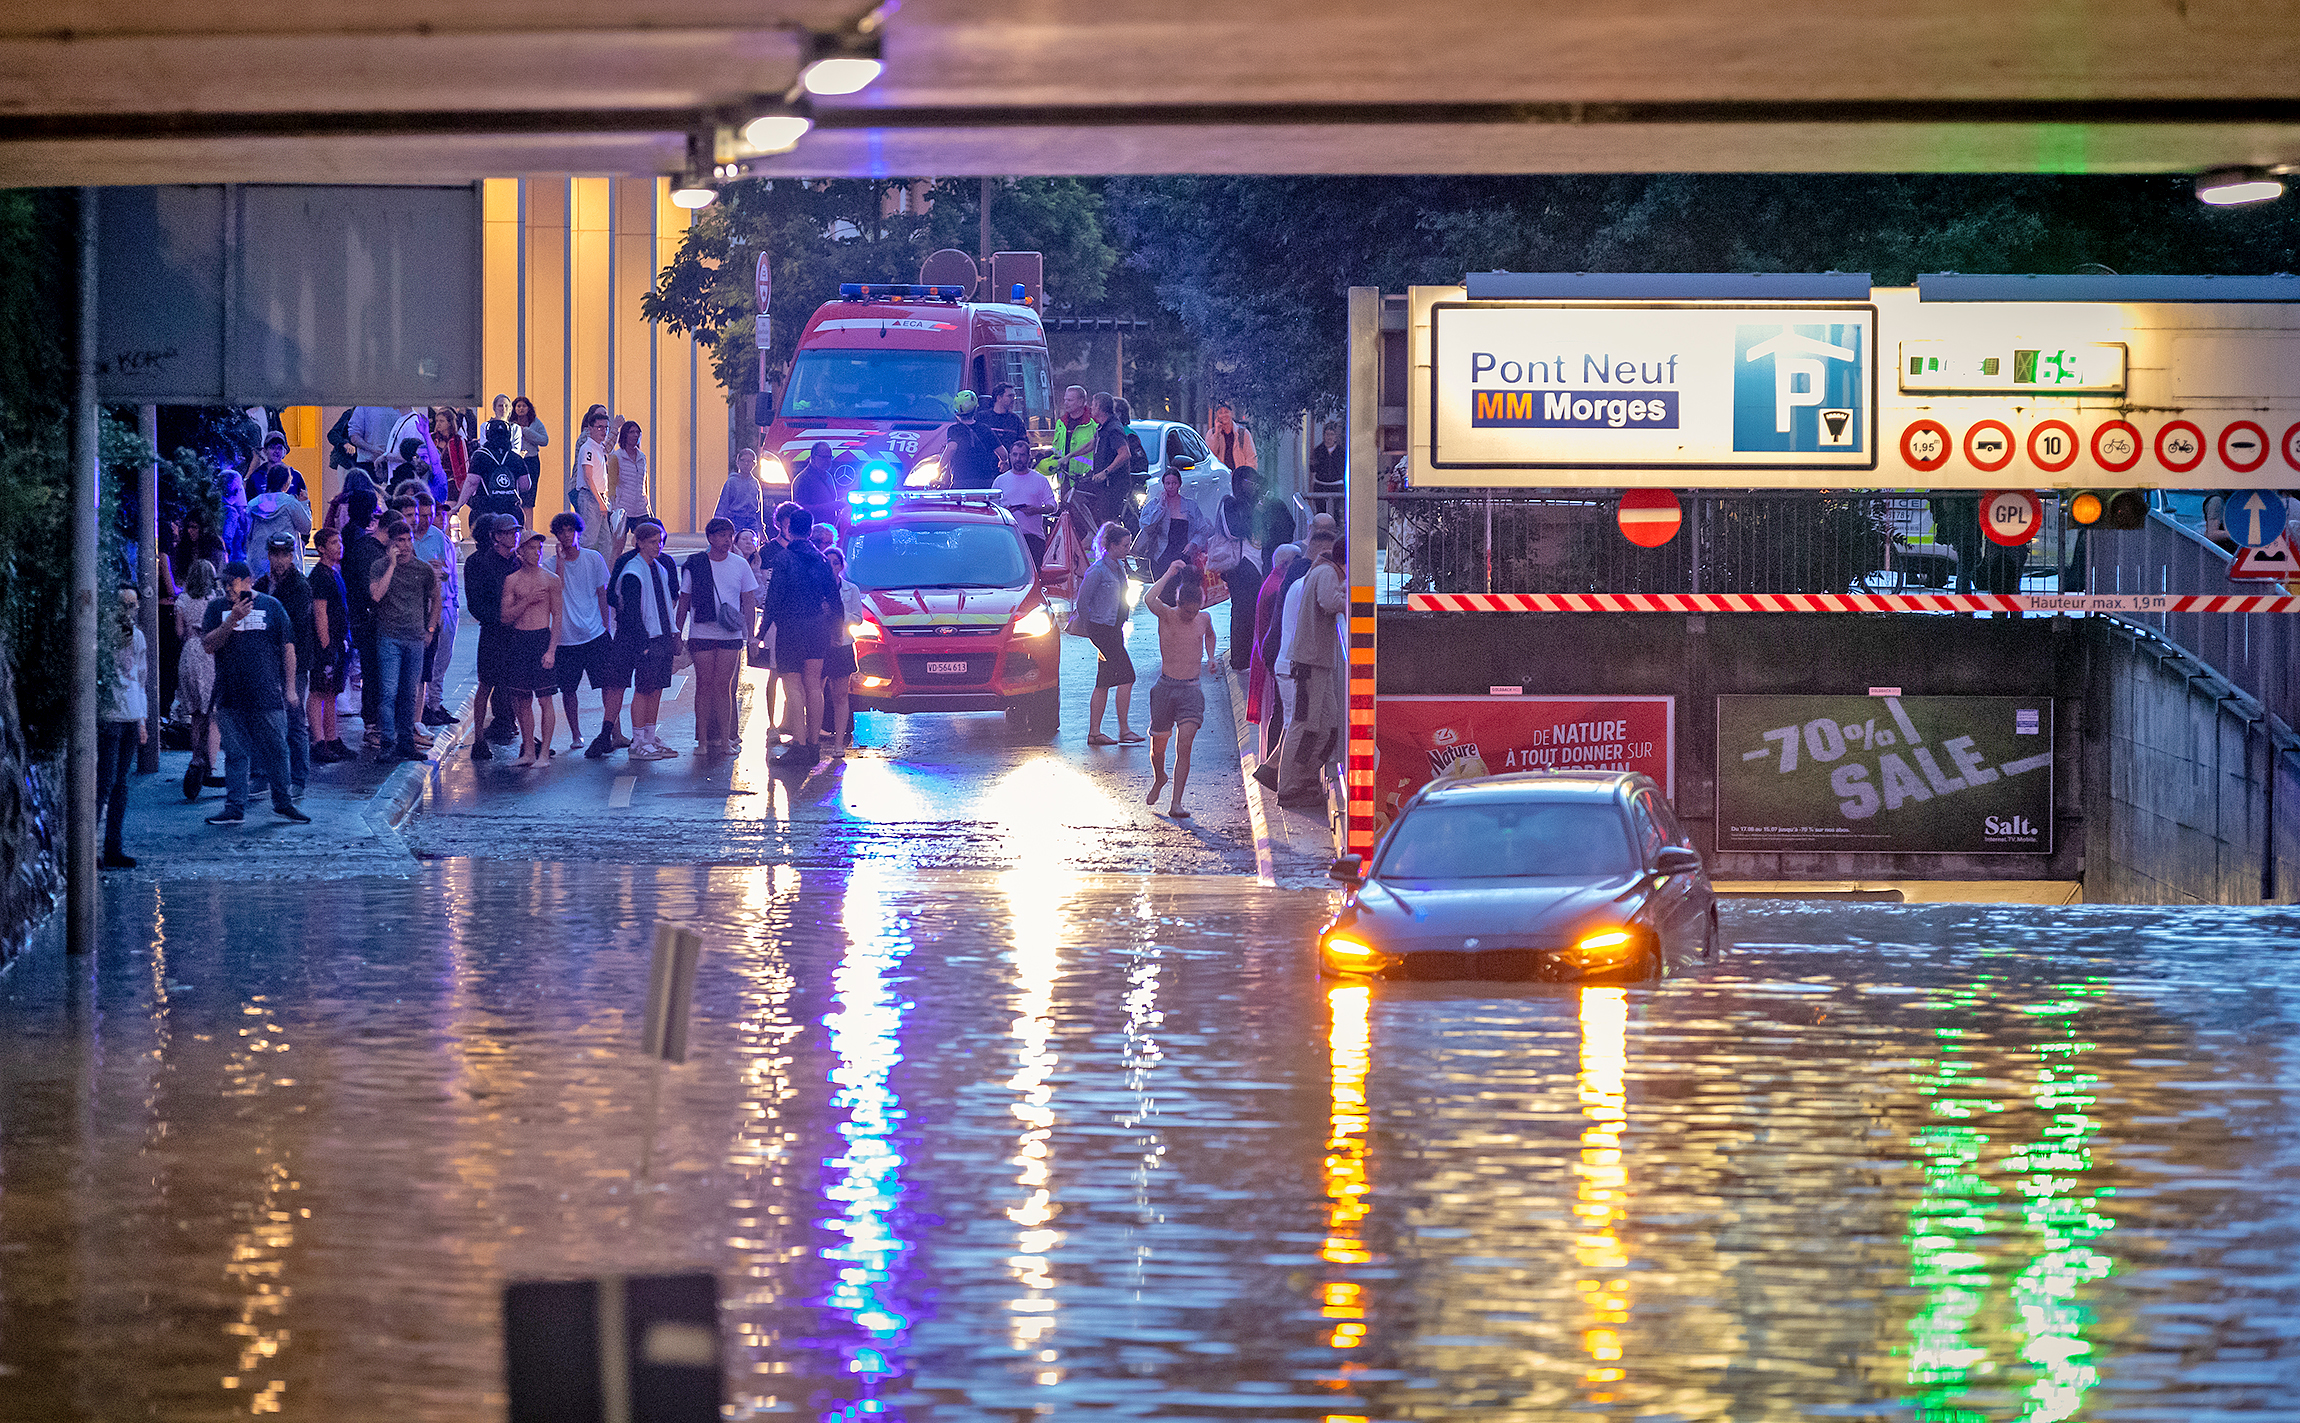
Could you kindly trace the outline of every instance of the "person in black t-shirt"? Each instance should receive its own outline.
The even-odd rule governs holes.
[[[290,623],[295,651],[295,677],[287,702],[289,710],[286,727],[293,794],[299,798],[308,782],[312,748],[308,721],[304,713],[317,656],[312,590],[305,576],[295,568],[295,552],[299,542],[290,534],[275,534],[267,540],[268,572],[254,584],[257,591],[271,596],[283,606]]]
[[[489,514],[508,515],[523,524],[528,506],[524,499],[531,485],[524,459],[512,452],[512,430],[506,421],[490,420],[484,429],[481,447],[470,455],[470,474],[461,496],[471,513],[471,528],[476,532],[479,519]]]
[[[361,677],[361,716],[366,744],[380,747],[380,663],[373,604],[368,590],[373,564],[385,551],[377,520],[380,501],[370,492],[356,493],[346,506],[345,544],[341,572],[347,590],[352,641]]]
[[[945,430],[945,460],[950,487],[965,489],[988,489],[999,473],[996,437],[978,418],[978,400],[973,392],[961,390],[954,401],[954,420]]]
[[[343,540],[340,530],[323,526],[312,535],[316,555],[306,578],[313,594],[314,656],[307,709],[312,760],[320,765],[355,759],[356,754],[341,742],[336,699],[344,687],[350,628],[348,598],[341,570]]]
[[[226,804],[209,822],[220,826],[244,821],[250,758],[260,758],[276,814],[293,822],[310,822],[291,797],[286,728],[287,694],[295,679],[295,653],[292,623],[282,603],[253,589],[250,567],[236,560],[225,567],[226,598],[210,605],[202,625],[203,642],[215,660],[215,715],[220,728],[226,762]]]
[[[1019,396],[1018,388],[1009,383],[998,383],[991,390],[991,408],[977,416],[977,422],[992,434],[997,448],[1010,447],[1015,441],[1027,441],[1027,428],[1021,415],[1014,408]]]
[[[1134,510],[1132,500],[1132,444],[1128,428],[1117,419],[1113,397],[1108,393],[1096,393],[1092,400],[1092,411],[1097,424],[1092,456],[1093,472],[1082,484],[1095,495],[1100,519],[1125,523]]]

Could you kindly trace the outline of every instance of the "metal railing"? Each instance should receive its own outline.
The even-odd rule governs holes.
[[[2300,724],[2300,619],[2287,614],[2171,613],[2125,616],[2125,620],[2152,629],[2222,675],[2288,725]],[[2273,593],[2283,591],[2275,584],[2228,579],[2232,555],[2196,529],[2154,510],[2142,528],[2130,531],[2092,530],[2088,535],[2088,593]]]
[[[1669,542],[1651,550],[1629,543],[1616,522],[1617,495],[1602,491],[1498,491],[1418,491],[1387,494],[1382,499],[1382,550],[1376,582],[1380,601],[1394,605],[1415,592],[1894,593],[1917,591],[2048,592],[2074,588],[2082,577],[2082,539],[2063,526],[2060,502],[2046,501],[2044,527],[2025,551],[2002,549],[1979,537],[1976,495],[1968,491],[1936,495],[1768,491],[1680,496],[1683,525]],[[1935,528],[1936,514],[1948,522],[1970,520],[1971,538],[1950,541]]]

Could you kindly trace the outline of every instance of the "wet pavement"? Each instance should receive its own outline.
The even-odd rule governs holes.
[[[845,868],[725,868],[446,860],[411,876],[316,883],[116,880],[109,923],[140,926],[78,975],[47,944],[0,983],[0,1419],[472,1420],[502,1417],[499,1291],[507,1279],[703,1266],[721,1279],[730,1416],[820,1419],[2300,1419],[2300,1058],[2300,917],[2283,910],[1730,905],[1723,961],[1652,991],[1322,984],[1305,948],[1327,898],[1236,878],[1077,875],[1028,855],[1008,873],[926,873],[889,858]],[[656,1077],[636,1050],[652,923],[687,921],[705,938],[693,1061]]]
[[[830,865],[884,861],[920,868],[1001,870],[1026,865],[1090,872],[1257,874],[1255,835],[1242,775],[1230,693],[1229,679],[1206,677],[1207,720],[1195,741],[1185,824],[1156,813],[1144,802],[1151,783],[1149,745],[1088,748],[1088,709],[1096,658],[1090,643],[1065,637],[1062,662],[1063,726],[1050,740],[1010,728],[1003,714],[863,714],[858,725],[862,748],[802,775],[771,764],[767,674],[746,670],[740,696],[742,748],[734,759],[695,755],[693,678],[682,673],[666,698],[659,731],[678,759],[635,763],[621,753],[594,762],[570,751],[563,726],[553,764],[522,772],[503,759],[476,765],[459,753],[437,769],[405,833],[416,854],[637,862]],[[1278,868],[1321,875],[1333,852],[1322,819],[1281,810],[1264,798]],[[1155,627],[1138,614],[1128,632],[1137,665],[1155,667]],[[580,708],[583,729],[595,735],[600,723],[599,695],[586,689]],[[1147,682],[1134,700],[1133,729],[1147,733]]]

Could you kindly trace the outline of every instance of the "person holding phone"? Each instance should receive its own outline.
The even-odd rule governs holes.
[[[212,825],[229,825],[244,822],[250,758],[261,758],[276,815],[299,824],[311,820],[292,800],[286,717],[296,679],[294,629],[285,607],[271,596],[254,591],[252,571],[244,561],[233,561],[223,569],[226,597],[210,604],[202,628],[202,644],[215,660],[214,716],[220,729],[226,765],[226,806],[207,820]]]

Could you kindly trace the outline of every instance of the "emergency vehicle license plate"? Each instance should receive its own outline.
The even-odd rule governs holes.
[[[926,663],[926,671],[931,675],[965,675],[968,671],[968,663],[963,660],[949,661],[931,660]]]

